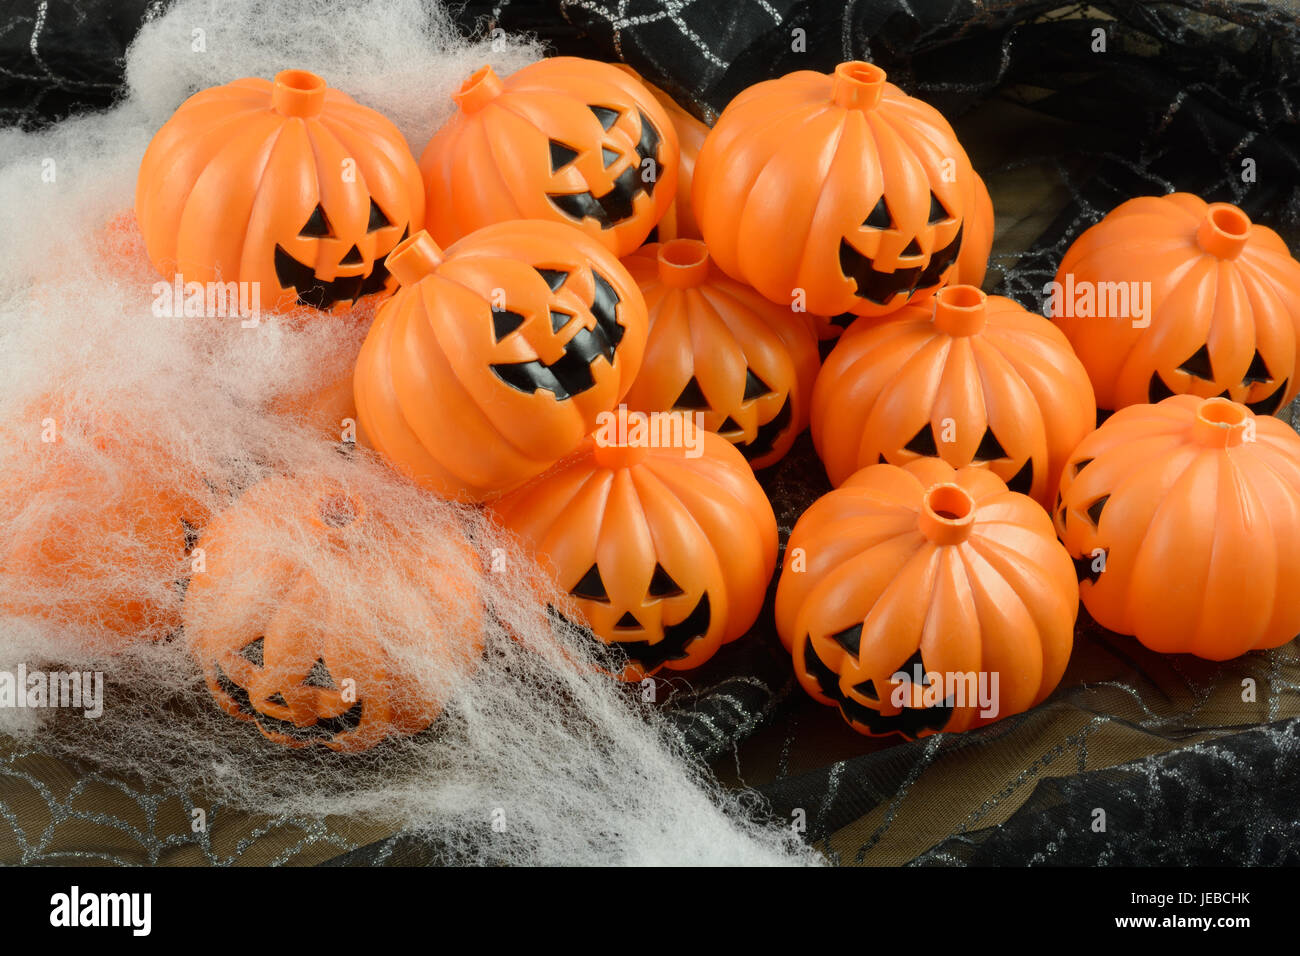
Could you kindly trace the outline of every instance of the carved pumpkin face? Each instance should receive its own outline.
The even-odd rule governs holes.
[[[444,246],[485,225],[513,219],[542,219],[576,226],[620,256],[634,252],[669,207],[677,186],[678,145],[675,132],[663,109],[639,81],[612,65],[571,57],[557,57],[540,60],[502,80],[487,66],[474,73],[455,97],[460,109],[433,137],[420,159],[427,190],[427,226],[434,239]],[[485,181],[500,184],[484,189]]]
[[[440,678],[469,675],[483,647],[476,587],[477,559],[463,539],[450,540],[445,546],[454,559],[441,561],[422,553],[397,571],[376,552],[375,540],[397,548],[402,535],[353,495],[288,479],[270,479],[245,492],[231,510],[215,518],[199,540],[207,567],[192,576],[184,606],[186,642],[219,706],[234,717],[252,722],[266,738],[290,747],[317,745],[344,751],[365,750],[391,735],[416,733],[429,725],[442,710],[442,700],[412,670],[411,659],[440,672]],[[376,575],[375,585],[398,598],[376,623],[374,612],[330,593],[319,574]],[[275,546],[288,535],[305,536],[313,555],[306,561]],[[357,537],[362,527],[371,538],[369,544]],[[386,529],[382,538],[375,538],[377,522]]]
[[[869,63],[842,63],[831,76],[806,70],[754,85],[735,98],[720,117],[698,157],[693,196],[696,215],[711,253],[724,272],[753,286],[773,302],[788,303],[802,290],[808,312],[823,315],[884,315],[945,282],[960,252],[973,171],[951,128],[937,111],[886,82],[884,72]],[[792,242],[773,241],[784,236],[801,238]]]
[[[798,520],[789,540],[774,607],[779,636],[793,656],[796,677],[811,697],[838,708],[852,728],[867,735],[898,733],[912,739],[941,730],[960,731],[1026,710],[1043,700],[1059,682],[1070,655],[1079,594],[1068,554],[1056,539],[1046,513],[1029,498],[1010,492],[999,478],[984,469],[955,469],[938,459],[920,459],[904,468],[886,465],[869,466],[817,501]],[[981,702],[978,687],[983,679],[986,695]]]
[[[1160,653],[1189,653],[1212,660],[1225,660],[1256,649],[1268,649],[1290,641],[1300,629],[1300,439],[1288,425],[1222,398],[1203,399],[1186,395],[1120,409],[1075,448],[1064,471],[1055,516],[1058,534],[1075,561],[1083,603],[1100,624],[1118,633],[1134,635],[1142,644]]]
[[[1246,405],[1256,414],[1272,415],[1300,393],[1300,266],[1276,232],[1252,222],[1239,208],[1227,203],[1208,204],[1192,194],[1176,193],[1160,197],[1140,197],[1123,203],[1079,237],[1066,254],[1056,277],[1059,292],[1050,308],[1053,320],[1066,334],[1092,378],[1100,407],[1113,410],[1132,404],[1157,402],[1175,393],[1227,398]],[[1144,282],[1151,292],[1145,316],[1138,315],[1134,295],[1141,296]]]
[[[643,298],[624,267],[605,248],[576,229],[549,222],[521,221],[486,227],[442,252],[424,232],[405,243],[388,259],[403,288],[381,307],[359,356],[354,382],[360,438],[432,491],[479,501],[524,481],[574,449],[595,427],[597,415],[614,407],[628,389],[641,363],[647,333]]]
[[[705,427],[732,441],[756,469],[779,461],[806,425],[811,392],[819,365],[815,334],[806,316],[770,302],[713,268],[702,241],[682,239],[645,247],[623,261],[645,295],[650,324],[645,361],[625,401],[630,409],[649,412],[673,409],[702,415]]]
[[[897,316],[878,324],[864,319],[844,334],[828,357],[814,388],[811,419],[813,440],[832,482],[837,485],[858,469],[879,462],[903,465],[919,457],[939,457],[955,466],[974,465],[992,470],[1012,488],[1050,507],[1065,457],[1095,425],[1095,408],[1087,374],[1055,327],[1006,298],[985,295],[971,286],[950,286],[923,302],[900,311]]]
[[[257,282],[261,307],[280,308],[302,305],[324,310],[349,307],[358,298],[386,291],[392,284],[382,260],[403,237],[422,226],[424,194],[418,170],[399,131],[383,117],[304,71],[283,71],[273,84],[253,77],[205,90],[188,99],[156,134],[144,156],[137,181],[136,213],[153,265],[167,278],[179,272],[186,281]]]
[[[692,457],[687,447],[638,448],[600,445],[588,438],[579,452],[542,477],[498,500],[491,507],[504,525],[523,539],[561,588],[571,594],[584,623],[607,650],[600,657],[622,680],[638,680],[665,667],[676,671],[696,667],[711,657],[721,644],[743,635],[757,618],[776,559],[776,525],[771,506],[743,459],[728,442],[711,433],[699,433],[689,432],[703,441],[701,456]]]

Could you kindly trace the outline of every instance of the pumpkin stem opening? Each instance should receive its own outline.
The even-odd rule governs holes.
[[[942,483],[933,486],[926,492],[918,518],[918,526],[924,536],[933,543],[943,545],[957,544],[966,539],[973,528],[975,504],[974,500],[964,488],[954,483]]]
[[[865,110],[874,109],[881,101],[886,83],[886,72],[874,64],[863,61],[848,61],[838,65],[835,70],[832,83],[832,101],[837,105],[850,109],[858,109]]]
[[[693,239],[676,239],[663,243],[658,252],[658,271],[660,280],[666,285],[675,288],[684,288],[699,285],[706,279],[709,271],[709,257],[706,246],[702,241]]]
[[[285,116],[307,118],[319,115],[324,107],[327,85],[323,79],[316,74],[303,70],[284,70],[277,74],[274,81],[272,93],[272,109]]]
[[[1198,407],[1194,427],[1194,434],[1199,443],[1211,447],[1225,448],[1239,445],[1246,441],[1253,424],[1253,415],[1244,406],[1221,397],[1205,399]]]
[[[453,94],[453,99],[465,113],[471,113],[481,109],[504,90],[503,82],[490,65],[484,65],[464,81],[458,91]]]
[[[1208,253],[1222,259],[1236,258],[1244,249],[1249,236],[1251,221],[1245,212],[1232,204],[1216,203],[1209,206],[1205,218],[1198,228],[1196,236],[1199,246]]]
[[[385,266],[402,286],[413,285],[436,270],[445,258],[442,250],[425,230],[421,230],[396,245],[385,259]]]
[[[946,334],[955,337],[975,335],[982,331],[986,322],[986,295],[977,287],[966,285],[956,285],[943,288],[935,294],[933,322],[937,329]]]

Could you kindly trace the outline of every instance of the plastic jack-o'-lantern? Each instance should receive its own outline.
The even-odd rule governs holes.
[[[503,80],[487,65],[473,74],[454,97],[460,109],[433,135],[420,160],[427,191],[427,229],[444,246],[483,226],[507,220],[542,219],[577,226],[621,257],[635,251],[669,207],[677,189],[678,142],[667,113],[638,79],[612,65],[574,57],[554,57],[535,62]]]
[[[1280,646],[1300,632],[1300,438],[1286,425],[1226,399],[1176,395],[1155,405],[1133,405],[1120,410],[1076,447],[1065,469],[1055,518],[1058,533],[1075,560],[1083,603],[1100,624],[1162,653],[1186,653],[1221,661],[1252,650]]]
[[[562,589],[571,594],[584,622],[603,645],[599,657],[621,680],[638,680],[661,669],[684,670],[704,664],[722,645],[743,635],[756,620],[777,559],[777,527],[771,506],[740,453],[720,436],[694,428],[689,418],[676,417],[683,444],[651,447],[607,444],[588,438],[582,450],[551,472],[494,503],[493,509],[505,526],[522,537]]]
[[[691,194],[695,164],[710,128],[681,106],[665,91],[650,83],[625,64],[615,64],[621,69],[638,79],[651,93],[668,114],[678,139],[679,153],[677,185],[673,201],[647,238],[647,242],[665,242],[678,238],[701,238],[691,202]]]
[[[1057,328],[1008,299],[986,295],[970,286],[951,286],[883,323],[862,320],[843,335],[826,361],[814,388],[811,420],[814,443],[833,484],[839,484],[860,467],[881,462],[902,465],[919,457],[937,456],[957,467],[975,464],[993,471],[1015,491],[1030,495],[1050,508],[1061,468],[1073,447],[1094,427],[1096,412],[1088,376]]]
[[[444,538],[445,560],[417,553],[397,566],[382,553],[398,547],[402,532],[381,515],[370,513],[364,500],[327,485],[274,477],[247,490],[230,510],[216,517],[198,540],[206,567],[192,576],[184,604],[185,640],[219,706],[233,717],[252,722],[266,738],[291,747],[319,745],[338,751],[365,750],[390,736],[420,732],[442,712],[445,695],[472,672],[482,650],[481,615],[477,592],[478,560],[463,538]],[[364,576],[386,599],[380,610],[336,592],[330,583]]]
[[[693,199],[695,214],[712,256],[726,273],[753,286],[774,302],[788,304],[802,291],[807,311],[821,315],[883,315],[945,283],[958,257],[972,188],[970,162],[949,125],[937,111],[886,82],[884,71],[867,62],[842,62],[831,76],[804,70],[749,87],[728,105],[706,140],[695,169]]]
[[[261,307],[282,308],[296,304],[322,309],[343,308],[359,298],[389,289],[391,282],[382,260],[403,237],[422,226],[424,195],[418,168],[401,133],[388,120],[306,71],[290,70],[277,74],[274,83],[251,77],[199,92],[184,102],[150,142],[139,171],[134,208],[152,263],[167,278],[180,274],[186,282],[255,282]]]
[[[815,700],[838,707],[846,721],[861,734],[921,737],[941,730],[962,731],[1023,711],[1042,701],[1057,685],[1069,660],[1079,594],[1069,556],[1054,536],[1048,515],[1034,501],[1008,490],[1001,480],[984,469],[956,469],[937,459],[921,459],[903,468],[890,465],[869,466],[817,501],[798,520],[789,540],[776,598],[776,629],[793,658],[797,679]]]
[[[155,438],[132,427],[129,412],[81,413],[54,399],[45,407],[35,406],[22,417],[23,430],[7,448],[6,494],[0,504],[0,523],[10,532],[0,544],[0,592],[6,596],[0,612],[43,620],[68,637],[118,644],[138,639],[159,639],[170,635],[180,623],[180,583],[187,569],[186,555],[196,529],[204,524],[208,512],[200,497],[202,477]]]
[[[1243,211],[1228,203],[1208,204],[1191,194],[1177,193],[1161,197],[1142,197],[1125,202],[1084,233],[1068,250],[1059,269],[1049,310],[1090,373],[1100,408],[1114,410],[1131,404],[1157,402],[1173,394],[1222,397],[1246,404],[1255,414],[1273,414],[1300,393],[1297,357],[1300,352],[1300,267],[1281,238],[1268,228],[1252,223]]]
[[[766,467],[783,457],[807,423],[809,402],[819,363],[816,337],[805,314],[771,303],[749,288],[731,280],[711,265],[705,245],[697,240],[681,239],[647,246],[623,261],[643,292],[649,315],[649,333],[643,366],[625,400],[629,408],[649,412],[671,409],[703,415],[704,426],[733,442],[756,469]]]
[[[401,245],[387,260],[402,287],[379,311],[358,359],[354,382],[359,441],[371,446],[427,488],[454,498],[482,500],[534,476],[571,451],[595,428],[598,414],[610,410],[625,395],[641,364],[646,338],[645,301],[626,269],[600,244],[573,227],[542,221],[520,221],[487,226],[443,251],[423,231]]]

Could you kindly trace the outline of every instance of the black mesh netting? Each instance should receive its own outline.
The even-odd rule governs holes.
[[[946,111],[990,187],[999,219],[987,288],[1036,309],[1068,243],[1124,198],[1177,189],[1235,203],[1296,246],[1300,238],[1299,15],[1293,3],[1208,0],[1064,4],[1041,0],[738,0],[732,3],[679,0],[502,0],[465,4],[458,15],[467,32],[498,28],[536,33],[559,52],[626,61],[708,119],[748,84],[796,69],[828,70],[845,58],[868,58],[887,68],[892,81]],[[1080,617],[1074,656],[1060,688],[1043,706],[980,731],[907,743],[862,739],[792,686],[789,663],[770,628],[728,647],[703,669],[662,682],[663,697],[684,740],[729,783],[752,788],[773,816],[790,820],[835,861],[847,863],[1299,863],[1300,661],[1295,644],[1221,664],[1155,654]],[[31,127],[110,102],[120,83],[121,53],[152,4],[55,3],[13,3],[0,42],[0,120]],[[286,848],[264,861],[420,862],[437,856],[428,841],[352,834],[300,820]],[[828,486],[806,435],[787,459],[763,476],[785,534],[805,507]],[[120,858],[159,861],[169,845],[152,822]],[[236,859],[255,841],[203,850],[210,861]],[[73,812],[51,797],[50,818]],[[43,851],[17,853],[17,859],[41,859]]]

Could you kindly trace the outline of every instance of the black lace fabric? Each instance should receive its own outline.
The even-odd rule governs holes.
[[[1180,190],[1236,203],[1300,250],[1300,13],[1293,2],[1103,0],[1093,4],[958,0],[471,0],[458,13],[466,32],[498,28],[536,33],[559,52],[627,62],[707,120],[748,84],[798,69],[828,70],[848,57],[874,60],[902,87],[948,114],[991,191],[999,223],[986,288],[1036,310],[1068,244],[1104,213],[1131,196]],[[660,695],[680,742],[730,785],[750,790],[754,811],[795,826],[833,861],[842,864],[1300,864],[1300,654],[1296,643],[1222,663],[1157,654],[1097,626],[1081,611],[1072,661],[1059,689],[1041,707],[975,732],[909,741],[861,738],[796,687],[767,613],[753,632],[700,669],[660,681]],[[27,862],[75,859],[120,817],[114,851],[100,854],[118,862],[418,863],[437,860],[437,848],[424,841],[352,827],[345,821],[226,819],[211,835],[189,839],[185,794],[154,794],[0,744],[0,861]],[[0,120],[31,127],[110,100],[120,80],[120,53],[146,8],[142,2],[96,18],[93,3],[19,3],[0,42]],[[829,488],[806,435],[785,460],[762,475],[784,536],[808,504]],[[1295,405],[1280,415],[1300,425]]]

